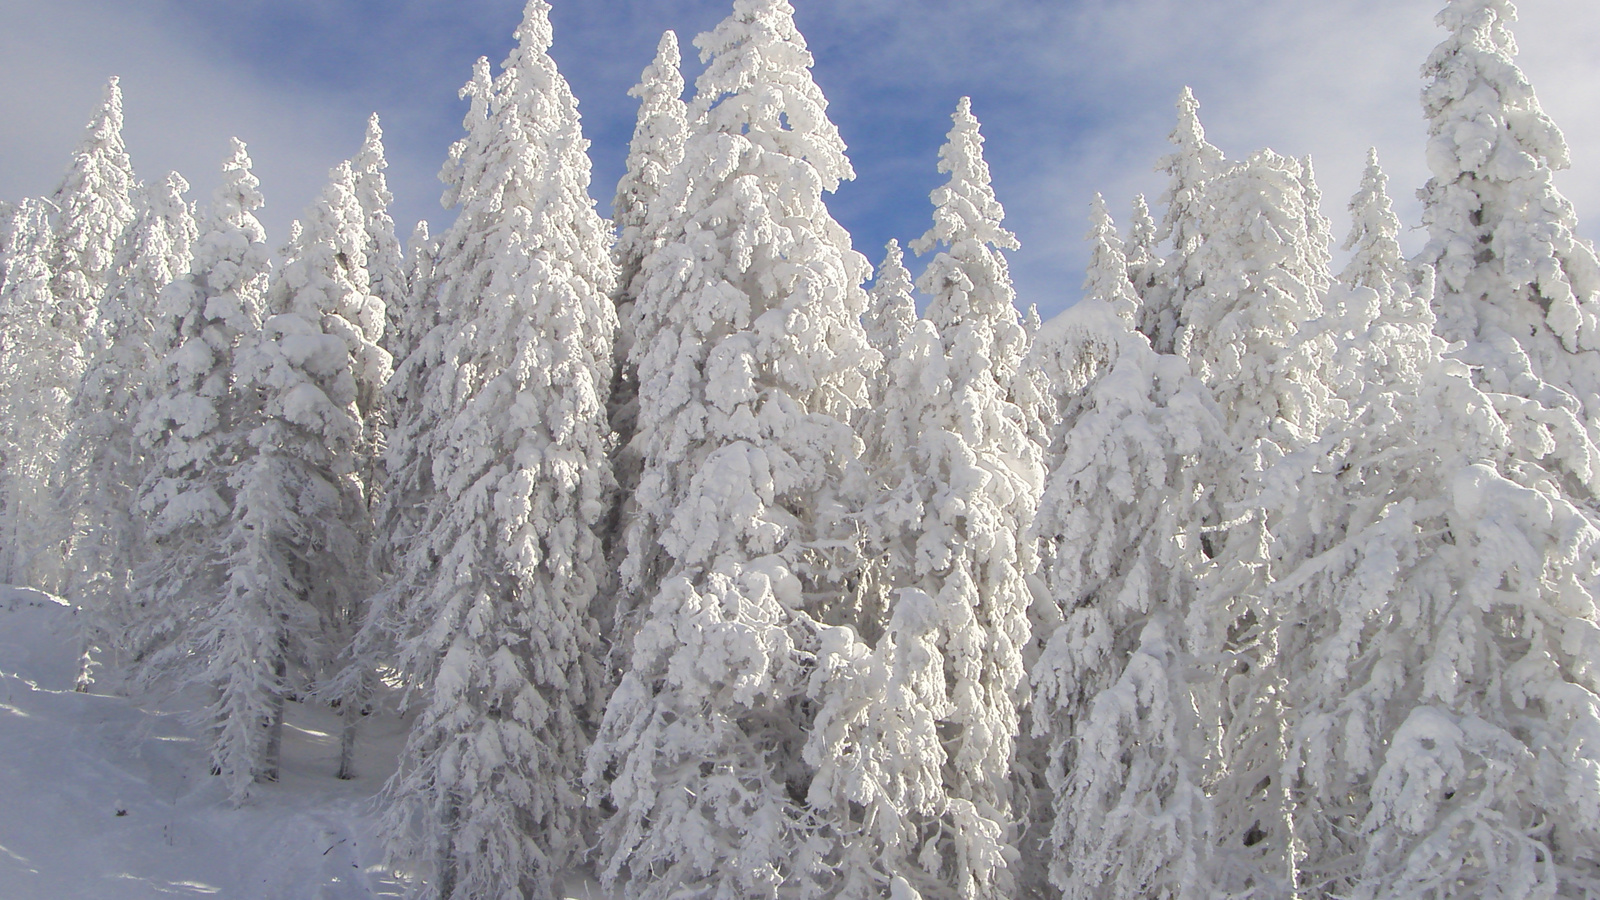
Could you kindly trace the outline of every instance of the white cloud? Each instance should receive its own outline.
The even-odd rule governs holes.
[[[1022,299],[1055,311],[1077,296],[1085,258],[1084,219],[1091,194],[1102,191],[1121,221],[1134,192],[1158,195],[1165,180],[1150,169],[1165,152],[1178,89],[1194,86],[1211,140],[1235,157],[1262,146],[1314,157],[1328,212],[1342,238],[1345,199],[1355,189],[1367,146],[1378,147],[1404,220],[1419,221],[1413,191],[1425,181],[1419,68],[1441,34],[1431,22],[1442,0],[799,0],[797,17],[818,59],[817,72],[862,174],[832,204],[873,257],[886,237],[912,238],[927,227],[937,149],[956,98],[970,93],[984,126],[998,193],[1024,246],[1012,259]],[[176,0],[0,0],[0,198],[51,191],[109,74],[124,76],[130,149],[144,178],[178,167],[206,199],[230,134],[249,142],[269,205],[264,216],[275,242],[316,193],[329,167],[355,149],[368,110],[384,114],[401,228],[418,216],[440,218],[436,172],[460,118],[450,99],[480,52],[498,60],[508,43],[521,0],[394,0],[358,11],[323,0],[258,0],[225,4],[227,16],[307,31],[222,46],[220,9],[181,6]],[[674,26],[685,41],[689,74],[699,70],[687,41],[726,12],[727,0],[556,0],[556,56],[580,97],[598,166],[593,192],[604,210],[631,131],[634,102],[624,94],[647,62],[660,29]],[[1576,202],[1587,235],[1600,232],[1600,4],[1590,0],[1521,0],[1520,59],[1547,110],[1568,134],[1573,164],[1557,183]]]
[[[264,81],[248,73],[200,34],[184,31],[172,18],[153,15],[151,5],[101,0],[0,0],[0,123],[0,198],[45,195],[55,188],[110,75],[120,75],[124,95],[127,144],[137,172],[148,181],[176,168],[194,185],[191,197],[207,202],[232,135],[247,141],[266,201],[262,216],[273,244],[286,238],[287,225],[316,195],[332,166],[358,149],[367,113],[346,107],[336,96]]]

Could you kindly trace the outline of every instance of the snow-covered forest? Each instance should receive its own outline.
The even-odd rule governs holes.
[[[600,216],[576,99],[554,62],[547,0],[530,0],[507,59],[478,61],[461,95],[471,106],[442,170],[449,227],[396,234],[379,119],[288,234],[268,238],[246,144],[235,139],[215,195],[197,204],[181,174],[136,175],[122,140],[122,86],[112,77],[56,192],[0,207],[0,581],[58,594],[73,609],[78,691],[154,702],[184,694],[234,816],[279,789],[286,719],[304,709],[338,725],[337,779],[360,778],[366,724],[385,712],[404,724],[396,768],[374,800],[387,858],[420,898],[555,898],[575,876],[631,900],[1122,898],[1597,898],[1600,881],[1600,261],[1552,179],[1569,151],[1516,63],[1511,0],[1448,0],[1420,82],[1430,180],[1420,189],[1427,246],[1409,259],[1375,151],[1337,236],[1309,159],[1213,147],[1190,91],[1177,98],[1166,192],[1088,208],[1085,299],[1047,323],[1012,288],[1005,252],[1018,248],[991,185],[978,112],[962,98],[941,148],[927,231],[863,257],[826,202],[853,172],[787,0],[736,0],[728,19],[693,41],[706,69],[686,91],[677,36],[667,31],[633,91],[640,110],[611,222]]]

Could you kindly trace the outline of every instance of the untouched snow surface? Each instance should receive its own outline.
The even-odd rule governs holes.
[[[343,900],[404,896],[407,886],[383,865],[382,850],[372,834],[375,812],[371,800],[391,772],[404,724],[391,714],[370,716],[360,739],[361,777],[351,781],[335,780],[338,749],[336,717],[319,707],[290,703],[281,784],[263,785],[245,807],[231,808],[222,781],[207,774],[205,748],[188,722],[182,704],[144,709],[122,696],[72,692],[75,670],[70,607],[39,591],[0,587],[0,895],[10,900],[124,900],[206,896],[293,900]]]

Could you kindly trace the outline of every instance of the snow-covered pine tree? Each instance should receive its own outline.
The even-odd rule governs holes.
[[[1043,650],[1033,668],[1033,730],[1044,743],[1047,792],[1033,814],[1042,827],[1050,880],[1065,898],[1212,897],[1209,801],[1203,792],[1205,741],[1190,693],[1194,661],[1184,632],[1194,596],[1201,463],[1222,441],[1221,415],[1181,357],[1156,354],[1136,328],[1137,298],[1120,241],[1098,195],[1091,210],[1091,259],[1082,300],[1051,324],[1046,339],[1105,355],[1088,363],[1096,372],[1067,421],[1060,461],[1050,474],[1033,532],[1041,547],[1043,592],[1034,611]]]
[[[1129,235],[1125,245],[1125,254],[1128,266],[1128,277],[1141,301],[1141,305],[1147,302],[1145,297],[1158,282],[1162,260],[1157,251],[1157,226],[1151,215],[1145,196],[1141,193],[1135,196],[1129,227]]]
[[[1331,390],[1332,337],[1308,325],[1323,313],[1320,287],[1331,280],[1312,241],[1326,226],[1313,229],[1306,172],[1300,162],[1263,150],[1211,179],[1200,200],[1198,223],[1206,236],[1192,262],[1199,287],[1186,298],[1177,347],[1195,374],[1212,392],[1224,416],[1225,439],[1197,479],[1203,488],[1205,581],[1187,628],[1197,656],[1209,664],[1215,693],[1200,704],[1208,730],[1219,737],[1207,783],[1215,802],[1215,836],[1224,889],[1284,894],[1295,888],[1289,793],[1280,772],[1285,758],[1282,683],[1287,674],[1279,650],[1281,619],[1271,582],[1312,548],[1321,521],[1315,506],[1293,507],[1294,491],[1274,491],[1289,474],[1266,478],[1263,473],[1296,472],[1316,462],[1305,451],[1342,412]]]
[[[871,346],[880,353],[886,363],[893,358],[910,335],[918,319],[913,292],[914,285],[911,274],[904,265],[904,255],[898,240],[891,239],[886,245],[885,255],[876,272],[876,276],[868,295],[868,305],[862,320],[865,333]],[[863,409],[864,413],[880,409],[880,404],[887,395],[890,381],[886,365],[869,383],[869,404]],[[860,429],[865,436],[868,429]]]
[[[6,257],[6,279],[0,293],[0,402],[7,413],[0,420],[0,459],[5,465],[1,487],[4,518],[0,539],[0,578],[11,585],[28,583],[31,557],[40,548],[35,524],[49,512],[47,481],[54,463],[50,437],[65,428],[68,398],[55,365],[64,361],[69,369],[77,354],[76,329],[63,329],[56,316],[51,263],[57,257],[53,227],[55,209],[49,201],[28,197],[13,213]]]
[[[366,216],[358,197],[359,183],[347,162],[334,170],[329,184],[287,246],[269,294],[261,332],[244,337],[237,352],[235,383],[248,411],[250,456],[233,480],[236,497],[224,549],[228,576],[220,601],[202,612],[193,640],[205,662],[205,681],[216,694],[213,757],[227,776],[236,801],[244,798],[252,780],[276,781],[286,698],[318,687],[353,634],[361,602],[371,591],[363,554],[371,532],[366,482],[382,386],[389,372],[388,354],[376,345],[384,324],[382,301],[371,294],[365,266]],[[358,688],[341,697],[349,724],[365,698]],[[347,775],[350,762],[346,740],[340,771]]]
[[[118,248],[135,216],[133,196],[136,182],[121,133],[123,123],[122,98],[118,79],[114,76],[107,82],[102,103],[86,128],[86,134],[63,181],[51,199],[57,208],[55,258],[53,262],[53,289],[63,322],[71,322],[79,331],[78,375],[102,342],[96,314],[113,277]],[[68,390],[69,395],[78,386],[73,381]]]
[[[207,652],[195,643],[194,623],[220,600],[227,575],[223,541],[234,506],[234,481],[248,455],[249,410],[235,382],[235,353],[240,341],[254,336],[259,329],[268,286],[270,262],[264,231],[254,213],[263,203],[244,143],[234,138],[217,189],[194,242],[190,270],[167,285],[159,297],[158,339],[171,344],[150,382],[151,399],[139,413],[135,432],[148,457],[137,497],[138,511],[145,521],[148,552],[135,569],[134,582],[141,608],[129,632],[135,675],[149,685],[174,673],[184,683],[204,680]],[[218,772],[232,771],[233,760],[212,757]],[[214,723],[222,714],[208,713]]]
[[[432,492],[432,463],[427,442],[438,424],[439,410],[425,415],[420,403],[441,358],[443,333],[433,334],[439,322],[434,274],[440,243],[429,236],[427,221],[418,221],[408,246],[407,287],[398,304],[386,306],[387,321],[383,346],[392,353],[393,373],[385,388],[386,429],[375,520],[374,569],[391,574],[420,524],[425,502]],[[376,652],[389,625],[373,619],[362,642]],[[385,613],[396,610],[386,591],[378,602]]]
[[[632,446],[638,419],[638,365],[634,350],[636,329],[660,327],[655,319],[636,322],[637,302],[645,289],[644,261],[663,241],[662,231],[672,220],[676,211],[662,208],[661,196],[674,169],[682,162],[689,125],[677,35],[669,30],[662,34],[655,57],[629,95],[639,99],[640,105],[624,174],[618,184],[612,208],[617,237],[612,253],[619,271],[614,296],[619,321],[615,377],[610,391],[609,418],[617,439],[613,465],[618,483],[617,504],[607,531],[614,568],[620,570],[626,547],[622,529],[634,513],[634,496],[643,466],[639,448]],[[627,620],[654,585],[626,579],[611,618]],[[612,650],[626,654],[626,628]]]
[[[190,204],[182,197],[189,185],[174,171],[159,184],[140,187],[135,193],[136,216],[110,270],[116,274],[97,311],[101,343],[74,395],[55,477],[57,511],[71,536],[62,586],[75,603],[83,654],[76,688],[86,690],[108,655],[126,647],[124,636],[137,615],[131,575],[142,554],[144,522],[136,513],[135,497],[145,473],[145,449],[134,436],[137,414],[151,398],[153,377],[162,358],[172,349],[170,333],[158,328],[160,291],[188,271],[197,229]]]
[[[1169,184],[1158,201],[1166,206],[1160,228],[1153,236],[1154,241],[1168,244],[1168,253],[1140,293],[1143,302],[1139,329],[1151,339],[1153,348],[1160,353],[1174,353],[1189,297],[1201,282],[1195,259],[1205,238],[1202,207],[1207,181],[1221,173],[1228,166],[1223,153],[1207,141],[1199,119],[1199,103],[1186,85],[1177,103],[1178,121],[1168,140],[1178,149],[1161,160],[1156,169],[1169,173]],[[1136,216],[1133,225],[1143,226]]]
[[[806,684],[821,625],[847,607],[842,573],[831,569],[842,511],[837,489],[858,448],[848,417],[865,401],[864,364],[873,356],[860,324],[868,266],[827,211],[822,195],[853,175],[787,0],[736,0],[731,16],[695,41],[708,65],[697,82],[685,157],[661,194],[661,209],[672,211],[659,247],[647,257],[634,320],[640,385],[637,445],[643,464],[635,516],[629,524],[625,575],[652,598],[641,606],[624,676],[610,702],[586,773],[596,799],[616,810],[602,830],[601,878],[644,900],[671,897],[812,897],[830,891],[842,836],[829,822],[835,812],[805,801],[812,773],[801,754],[812,714]]]
[[[900,480],[904,448],[893,435],[905,433],[893,419],[901,413],[887,404],[894,391],[891,369],[919,319],[913,294],[914,284],[898,240],[889,241],[870,290],[862,324],[870,346],[880,354],[884,362],[867,379],[867,403],[857,410],[851,423],[863,442],[861,464],[849,469],[850,483],[846,489],[852,509],[861,510],[858,532],[861,542],[859,560],[853,565],[855,582],[853,619],[862,639],[875,644],[886,622],[891,586],[884,580],[886,541],[894,527],[882,527],[883,492]]]
[[[396,350],[404,350],[392,343],[403,330],[398,320],[403,314],[404,300],[410,289],[408,260],[400,244],[389,208],[393,201],[384,172],[388,168],[379,117],[375,112],[368,119],[361,148],[349,162],[354,176],[355,191],[363,216],[365,270],[369,280],[368,293],[383,301],[386,317],[382,347],[396,360]]]
[[[49,245],[50,306],[39,311],[46,321],[22,326],[31,331],[35,346],[13,345],[22,378],[37,395],[25,401],[33,415],[13,426],[27,429],[26,445],[10,470],[10,479],[34,479],[37,484],[16,486],[16,496],[32,498],[32,506],[14,511],[30,521],[26,530],[11,534],[22,543],[10,549],[20,567],[11,578],[58,591],[62,588],[62,551],[70,545],[71,530],[54,511],[49,480],[55,473],[57,458],[70,416],[68,409],[89,361],[102,344],[96,315],[113,274],[117,248],[135,215],[131,195],[135,180],[121,136],[122,102],[118,79],[112,76],[64,178],[51,198],[53,238]]]
[[[965,97],[958,104],[938,168],[950,181],[933,193],[934,225],[912,248],[925,253],[941,246],[917,284],[930,301],[926,318],[902,345],[888,408],[899,407],[889,433],[901,444],[899,481],[889,484],[882,510],[870,511],[876,527],[900,532],[881,536],[892,605],[885,636],[878,644],[890,708],[875,710],[861,724],[871,732],[874,716],[894,716],[903,732],[876,744],[857,740],[855,752],[905,755],[880,762],[908,787],[898,823],[852,822],[882,842],[880,877],[900,896],[983,898],[1009,895],[1018,858],[1009,784],[1021,702],[1023,648],[1029,638],[1027,577],[1034,563],[1032,546],[1024,540],[1044,481],[1039,448],[1029,434],[1023,412],[1010,398],[1011,386],[1028,349],[1002,249],[1016,248],[990,184],[978,124]],[[811,795],[838,817],[851,810],[849,793],[824,794],[818,787],[835,783],[820,778]],[[827,774],[839,749],[814,740],[807,757]],[[839,656],[865,655],[847,644],[824,654],[819,662],[826,672]],[[826,713],[833,698],[825,690],[821,697]]]
[[[1293,718],[1288,776],[1296,797],[1296,844],[1301,848],[1300,887],[1307,894],[1370,898],[1406,896],[1579,897],[1600,891],[1600,810],[1592,787],[1598,755],[1589,736],[1600,732],[1600,682],[1588,666],[1600,645],[1593,594],[1600,534],[1558,491],[1556,478],[1528,478],[1527,463],[1517,459],[1516,434],[1437,335],[1428,301],[1435,275],[1424,267],[1416,290],[1395,239],[1399,231],[1374,157],[1353,203],[1352,258],[1335,290],[1341,371],[1363,373],[1339,382],[1352,407],[1347,427],[1330,432],[1316,449],[1328,462],[1300,491],[1315,497],[1335,541],[1277,582],[1286,616],[1301,624],[1283,650],[1309,661],[1287,685]],[[1506,478],[1497,467],[1535,485],[1528,488]]]
[[[1434,303],[1440,333],[1446,340],[1466,343],[1459,355],[1517,433],[1518,455],[1560,474],[1563,492],[1591,511],[1600,508],[1600,278],[1594,247],[1575,235],[1577,221],[1573,206],[1553,187],[1552,172],[1568,165],[1568,151],[1560,129],[1542,112],[1532,87],[1514,61],[1516,46],[1510,28],[1517,14],[1510,0],[1451,0],[1435,19],[1448,33],[1424,65],[1423,108],[1429,123],[1428,164],[1433,176],[1420,193],[1430,240],[1418,259],[1436,268]]]
[[[441,242],[432,284],[439,321],[411,357],[428,357],[412,429],[413,463],[431,466],[432,490],[420,495],[421,525],[399,564],[399,660],[420,711],[387,794],[386,833],[393,850],[431,866],[428,892],[439,898],[502,896],[554,897],[562,874],[582,849],[583,809],[576,787],[587,741],[586,722],[598,705],[600,643],[590,608],[607,576],[600,532],[611,492],[605,398],[610,383],[615,322],[608,230],[588,194],[590,168],[575,99],[548,53],[553,35],[546,0],[530,0],[501,74],[491,79],[487,60],[480,60],[462,94],[473,102],[465,136],[453,145],[443,176],[458,217]]]

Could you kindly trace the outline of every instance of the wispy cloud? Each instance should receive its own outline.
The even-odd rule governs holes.
[[[1442,0],[937,0],[794,0],[835,118],[850,146],[859,177],[833,199],[833,208],[871,258],[889,237],[913,238],[927,228],[937,153],[957,97],[970,94],[984,129],[997,191],[1024,246],[1012,259],[1022,299],[1056,311],[1077,297],[1086,253],[1082,241],[1088,198],[1102,190],[1121,218],[1133,193],[1159,194],[1164,181],[1151,167],[1167,150],[1173,102],[1184,83],[1196,88],[1210,138],[1233,157],[1263,146],[1315,158],[1327,212],[1343,232],[1345,199],[1355,188],[1367,145],[1378,146],[1404,219],[1419,219],[1412,191],[1425,181],[1419,66],[1441,35],[1431,21]],[[269,204],[264,217],[276,240],[318,189],[329,167],[356,148],[367,111],[384,116],[399,220],[439,216],[436,172],[464,111],[454,96],[476,56],[503,59],[524,0],[234,0],[228,3],[0,0],[0,197],[42,193],[52,188],[107,75],[124,76],[130,147],[145,178],[178,167],[207,195],[229,134],[249,141]],[[626,94],[669,26],[684,39],[690,78],[699,68],[688,40],[726,15],[727,0],[555,0],[556,57],[579,97],[596,167],[593,191],[604,212],[622,165],[636,105]],[[1594,235],[1600,204],[1600,4],[1584,0],[1521,0],[1520,62],[1573,147],[1573,170],[1557,177]]]

